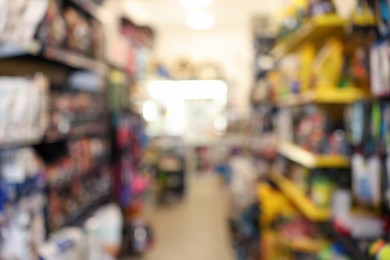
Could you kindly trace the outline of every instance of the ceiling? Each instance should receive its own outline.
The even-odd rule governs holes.
[[[291,0],[214,0],[212,4],[201,11],[210,12],[215,17],[215,29],[245,25],[246,27],[253,17],[257,15],[271,15],[287,6]],[[179,0],[123,0],[122,4],[124,11],[138,23],[149,24],[158,29],[169,28],[182,29],[186,28],[185,21],[186,17],[193,12],[181,6]]]

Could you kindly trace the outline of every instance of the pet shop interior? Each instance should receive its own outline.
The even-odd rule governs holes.
[[[0,0],[0,260],[348,260],[390,260],[390,0],[32,0]]]

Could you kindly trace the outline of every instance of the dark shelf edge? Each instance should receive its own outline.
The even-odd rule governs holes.
[[[74,69],[81,69],[99,72],[102,73],[106,73],[109,67],[103,60],[101,61],[96,59],[74,51],[54,46],[48,46],[41,43],[35,40],[29,43],[18,43],[11,41],[4,40],[0,41],[0,47],[3,47],[3,50],[0,49],[0,58],[8,58],[19,57],[25,55],[31,55],[31,56],[52,62],[55,62],[67,66]]]
[[[82,223],[84,221],[99,208],[111,202],[114,202],[114,198],[112,192],[108,192],[110,193],[101,196],[85,207],[83,208],[79,211],[71,216],[66,220],[64,222],[58,229],[58,230],[69,226],[80,226]],[[54,231],[50,231],[50,234],[51,233],[56,230],[52,230]]]

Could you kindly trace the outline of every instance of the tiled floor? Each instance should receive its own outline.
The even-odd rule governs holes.
[[[216,177],[211,175],[198,177],[189,182],[189,191],[187,196],[183,201],[174,203],[168,206],[159,208],[152,213],[151,221],[155,235],[155,244],[152,250],[146,255],[144,259],[149,260],[233,260],[233,254],[230,244],[228,227],[227,222],[228,202],[226,194],[220,186]]]

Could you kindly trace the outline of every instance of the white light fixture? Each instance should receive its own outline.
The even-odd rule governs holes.
[[[213,1],[214,0],[180,0],[180,3],[186,8],[193,10],[199,10],[204,8],[210,5]]]
[[[227,85],[224,81],[218,80],[180,80],[176,81],[166,80],[156,80],[148,82],[147,88],[151,98],[159,100],[174,100],[172,99],[181,100],[191,100],[210,99],[214,100],[219,101],[219,104],[226,104],[227,100],[228,90]]]
[[[211,28],[215,25],[215,21],[213,16],[211,14],[203,12],[196,12],[189,15],[186,20],[187,26],[194,30],[201,31],[207,30]]]
[[[145,102],[144,101],[143,107],[143,111],[142,113],[145,120],[149,122],[156,120],[158,117],[158,113],[156,104],[153,101],[149,100]]]

